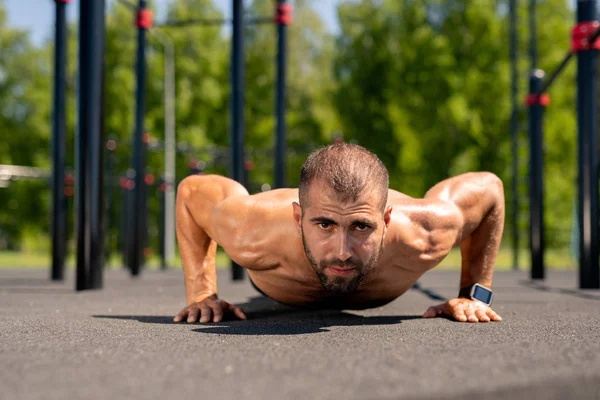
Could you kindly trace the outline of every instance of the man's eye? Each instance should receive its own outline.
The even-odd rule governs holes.
[[[330,226],[330,224],[326,222],[322,222],[318,225],[323,229],[328,229]]]
[[[369,227],[368,225],[360,223],[359,223],[355,225],[356,229],[360,231],[364,231],[368,229]]]

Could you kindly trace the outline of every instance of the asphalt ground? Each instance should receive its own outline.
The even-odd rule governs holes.
[[[51,283],[46,270],[4,270],[0,271],[0,399],[237,399],[600,399],[600,290],[578,290],[576,271],[550,271],[544,283],[531,283],[526,272],[497,272],[494,277],[495,309],[504,319],[497,323],[458,323],[445,318],[423,319],[419,316],[429,307],[455,295],[458,285],[459,271],[429,271],[411,291],[384,307],[361,311],[306,311],[285,307],[260,295],[246,281],[231,283],[227,271],[219,272],[219,297],[242,306],[249,318],[246,322],[229,320],[215,324],[174,324],[172,318],[185,304],[182,270],[143,271],[141,278],[131,278],[124,270],[105,271],[104,289],[75,293],[72,269],[66,282]]]

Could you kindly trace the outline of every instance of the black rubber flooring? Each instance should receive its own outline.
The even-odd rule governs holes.
[[[75,293],[72,269],[66,282],[50,283],[47,270],[14,270],[0,269],[0,399],[235,399],[600,399],[600,290],[577,290],[577,271],[551,271],[543,283],[531,283],[526,272],[497,272],[494,277],[495,309],[504,319],[501,323],[460,323],[441,318],[424,320],[420,317],[427,307],[455,295],[459,277],[459,271],[429,271],[411,291],[386,306],[363,311],[303,311],[284,307],[258,294],[247,281],[232,283],[227,270],[219,273],[219,291],[222,298],[242,306],[250,319],[246,321],[226,321],[216,324],[174,324],[171,319],[185,304],[182,271],[145,271],[134,280],[124,271],[105,271],[104,289]]]

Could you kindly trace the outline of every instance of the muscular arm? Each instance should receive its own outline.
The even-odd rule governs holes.
[[[451,207],[455,207],[459,217],[459,221],[455,245],[460,245],[462,258],[462,264],[460,284],[461,289],[467,287],[474,283],[478,283],[491,288],[493,269],[503,233],[505,207],[502,181],[494,174],[482,172],[480,173],[470,173],[451,178],[436,185],[427,192],[425,199],[436,199],[446,203]]]
[[[176,208],[176,229],[179,247],[184,270],[187,304],[202,301],[217,294],[216,269],[215,263],[217,243],[217,239],[212,219],[216,207],[225,200],[237,196],[247,196],[248,193],[245,188],[236,182],[227,178],[215,175],[208,175],[204,176],[189,176],[181,182],[178,188]]]

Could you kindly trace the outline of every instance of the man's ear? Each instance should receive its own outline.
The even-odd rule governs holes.
[[[297,202],[293,202],[293,215],[294,221],[299,231],[300,230],[301,232],[302,210],[300,206]]]
[[[387,228],[389,225],[391,221],[391,215],[393,207],[390,205],[388,205],[385,210],[384,213],[384,219],[385,227]]]

